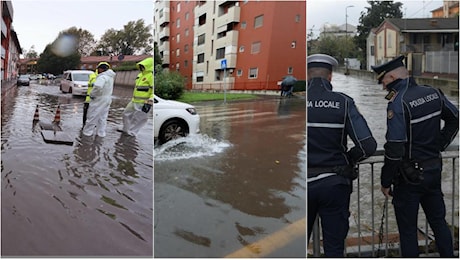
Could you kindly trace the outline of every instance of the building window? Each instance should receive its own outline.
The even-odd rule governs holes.
[[[238,69],[237,72],[237,76],[241,77],[243,75],[243,71],[240,69]]]
[[[180,21],[179,17],[176,21],[176,27],[179,28],[180,28]]]
[[[202,76],[197,76],[196,79],[197,82],[203,82],[204,81],[204,77]]]
[[[374,51],[375,46],[370,46],[370,55],[372,55],[373,56],[375,51],[375,49]]]
[[[253,44],[252,42],[251,49],[251,54],[259,53],[260,51],[261,42],[254,42]]]
[[[206,14],[204,14],[200,16],[198,20],[199,26],[203,26],[202,25],[206,24]]]
[[[187,68],[188,66],[188,60],[185,60],[184,63],[184,68]]]
[[[176,42],[179,43],[180,43],[180,34],[177,34],[176,37]]]
[[[221,32],[217,34],[217,39],[219,39],[225,37],[227,32],[225,31],[223,32]]]
[[[388,38],[387,42],[388,48],[392,48],[392,34],[388,34]]]
[[[297,14],[295,17],[295,22],[298,23],[300,22],[301,16],[302,15]]]
[[[184,47],[184,53],[188,53],[189,47],[189,46],[187,43]]]
[[[179,65],[180,67],[179,63],[176,63],[176,71],[179,71]]]
[[[383,48],[382,37],[383,36],[379,36],[378,40],[379,42],[379,49],[382,49]]]
[[[240,52],[244,52],[244,46],[240,46],[239,51]]]
[[[255,17],[254,22],[254,28],[258,28],[262,26],[263,26],[263,15],[262,15]]]
[[[221,59],[223,59],[225,56],[225,47],[221,48],[220,48],[216,50],[216,60]]]
[[[256,79],[258,74],[258,68],[250,68],[249,71],[249,79]]]
[[[189,19],[189,13],[188,11],[185,15],[185,20],[188,21]]]
[[[179,57],[180,55],[180,50],[178,47],[176,50],[176,57]]]
[[[181,7],[180,3],[177,3],[177,8],[176,9],[178,14],[180,12],[181,8],[179,7]]]
[[[200,53],[202,54],[198,54],[197,59],[197,63],[203,63],[204,61],[204,53]]]
[[[288,69],[287,74],[292,75],[293,73],[293,67],[288,67]]]
[[[296,41],[292,41],[291,44],[291,48],[296,48]]]
[[[241,24],[241,29],[246,29],[246,23],[244,20]]]
[[[198,36],[198,45],[201,45],[205,43],[205,34],[201,34],[203,35]]]
[[[185,35],[186,37],[189,36],[189,29],[187,29],[189,28],[185,29]]]

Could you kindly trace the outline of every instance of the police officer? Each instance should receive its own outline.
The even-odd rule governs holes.
[[[441,185],[442,162],[440,153],[449,145],[457,133],[459,127],[458,110],[444,95],[440,90],[427,86],[418,85],[408,72],[403,63],[405,56],[400,56],[384,64],[371,67],[376,72],[378,81],[388,93],[385,97],[388,101],[387,110],[387,127],[384,163],[381,174],[381,190],[386,197],[393,196],[393,203],[400,236],[400,241],[402,257],[418,257],[417,221],[419,206],[421,204],[429,224],[435,235],[437,247],[441,257],[453,257],[453,251],[452,237],[445,219],[445,207]],[[441,130],[441,120],[446,124]],[[393,183],[393,191],[390,190]]]
[[[315,219],[318,214],[322,224],[323,244],[326,257],[344,257],[344,244],[349,228],[349,211],[350,195],[352,191],[352,180],[358,177],[355,165],[360,161],[370,156],[375,152],[377,144],[364,118],[358,110],[352,98],[342,93],[333,91],[331,83],[333,66],[338,66],[336,58],[322,54],[315,54],[307,57],[307,72],[308,78],[307,103],[308,113],[307,117],[308,135],[308,176],[307,180],[308,202],[308,240],[310,237]],[[355,145],[351,149],[347,149],[347,140],[349,136]]]

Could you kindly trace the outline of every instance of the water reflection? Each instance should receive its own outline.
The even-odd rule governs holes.
[[[153,125],[144,126],[146,133],[137,139],[126,138],[116,131],[121,121],[121,112],[130,98],[121,96],[114,97],[109,118],[106,138],[81,136],[83,98],[61,93],[58,86],[34,85],[18,88],[2,102],[2,153],[1,157],[2,177],[1,203],[2,207],[2,254],[9,256],[88,256],[152,256],[153,198],[152,167]],[[55,115],[57,104],[61,105],[61,127],[74,141],[73,146],[45,143],[41,135],[40,124],[32,121],[37,103],[39,107],[40,123],[50,123]]]

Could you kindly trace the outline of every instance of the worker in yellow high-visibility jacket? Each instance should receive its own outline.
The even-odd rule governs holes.
[[[93,87],[93,84],[96,79],[97,75],[97,69],[91,74],[90,74],[88,82],[88,87],[84,104],[83,109],[83,127],[85,126],[87,117],[87,111],[89,106],[90,100],[91,102],[90,94]]]
[[[136,136],[142,127],[147,123],[153,102],[154,97],[153,88],[154,84],[153,79],[153,58],[149,57],[136,64],[137,67],[140,71],[136,79],[132,99],[126,107],[123,113],[123,132],[129,135]]]

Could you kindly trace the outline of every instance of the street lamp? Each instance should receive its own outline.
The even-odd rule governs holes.
[[[346,35],[345,42],[345,53],[347,57],[348,55],[348,26],[347,17],[348,17],[347,13],[347,9],[351,7],[355,7],[352,5],[348,5],[350,6],[346,6],[345,11],[346,11],[346,15],[345,32],[345,37]],[[345,62],[346,68],[345,75],[349,75],[348,66],[348,58]]]

